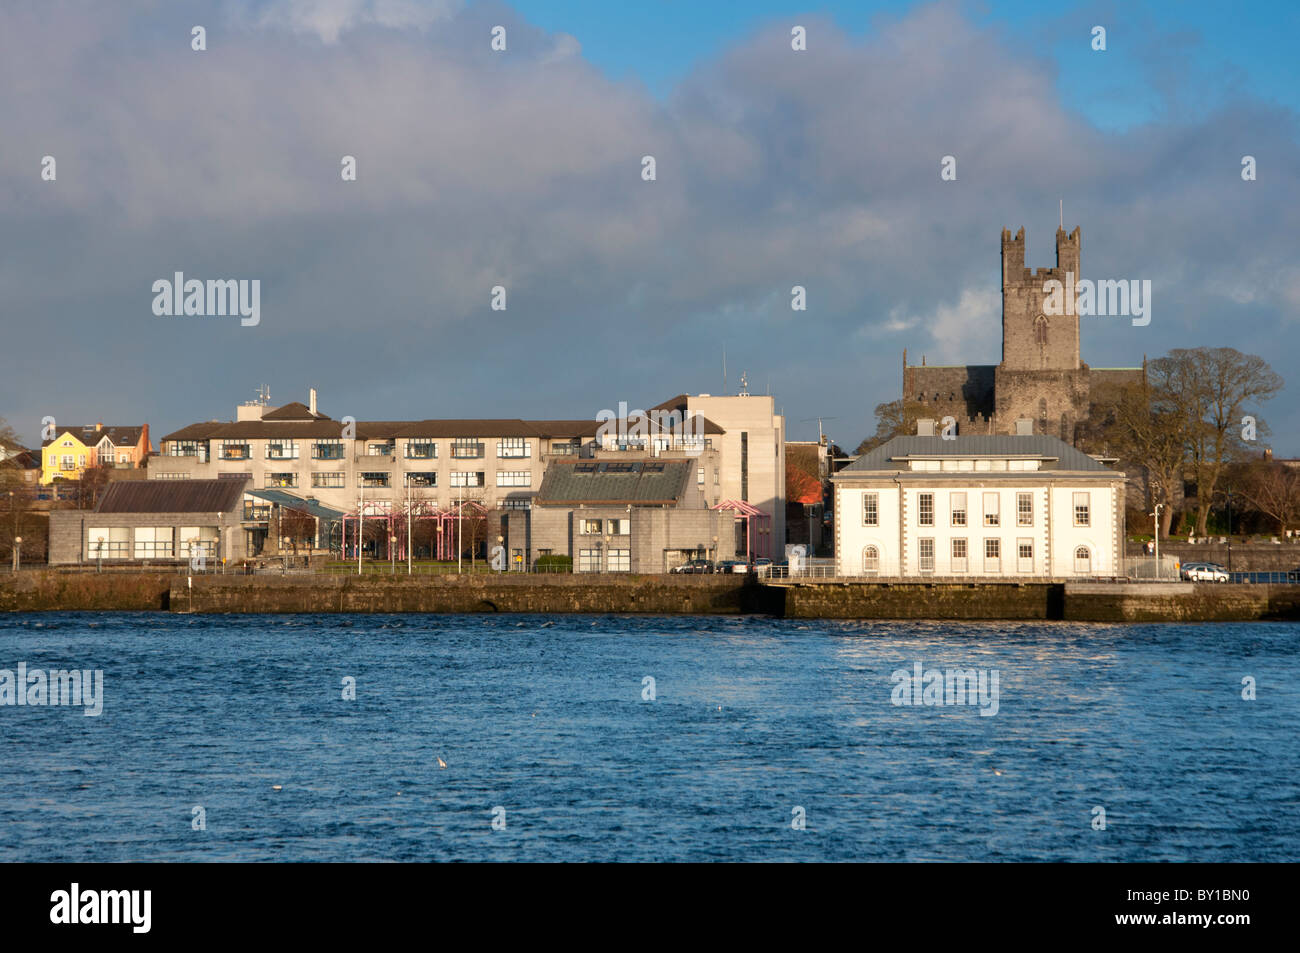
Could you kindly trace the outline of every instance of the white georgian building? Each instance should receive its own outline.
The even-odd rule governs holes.
[[[1124,475],[1051,436],[1023,434],[999,436],[908,436],[895,438],[834,474],[836,571],[839,576],[1034,579],[1121,576],[1124,532]]]

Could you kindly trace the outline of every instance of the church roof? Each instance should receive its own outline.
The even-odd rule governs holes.
[[[912,458],[961,457],[1020,459],[1030,458],[1042,461],[1040,470],[1114,472],[1096,460],[1055,437],[1044,435],[977,435],[945,439],[940,436],[897,436],[843,468],[837,475],[866,471],[900,471],[908,469],[904,461]]]

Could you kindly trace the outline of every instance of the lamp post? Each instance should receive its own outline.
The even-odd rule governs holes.
[[[363,531],[364,493],[364,483],[363,478],[359,475],[358,483],[359,495],[357,518],[357,574],[361,576],[362,570],[362,547],[364,535]]]
[[[102,574],[102,549],[104,542],[104,538],[102,535],[96,538],[98,542],[97,549],[97,572]]]
[[[504,549],[504,536],[500,534],[497,536],[498,546],[501,551],[501,563],[504,572],[509,566]]]
[[[16,573],[20,570],[20,557],[21,545],[23,540],[21,536],[15,536],[14,540],[13,557],[13,572]]]
[[[1231,526],[1231,506],[1233,493],[1233,489],[1230,485],[1226,492],[1227,504],[1227,569],[1230,574],[1232,570],[1231,545],[1231,537],[1232,533]]]
[[[1154,507],[1154,511],[1151,515],[1153,518],[1153,529],[1155,572],[1156,578],[1160,579],[1159,544],[1159,516],[1161,511],[1165,505],[1161,503],[1156,503]]]

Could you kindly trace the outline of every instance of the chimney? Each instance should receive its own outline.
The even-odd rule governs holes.
[[[1015,422],[1015,435],[1033,435],[1033,423],[1032,418],[1018,418]]]
[[[103,427],[102,422],[97,422],[95,426],[96,433],[102,431]]]
[[[917,419],[917,436],[935,436],[935,427],[936,421],[932,419]]]
[[[309,388],[309,409],[311,414],[315,416],[317,412],[317,393],[315,388]]]

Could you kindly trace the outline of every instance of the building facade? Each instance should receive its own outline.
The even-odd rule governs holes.
[[[1122,576],[1124,531],[1123,476],[1052,436],[1018,435],[945,438],[938,436],[897,437],[834,474],[836,572],[840,576],[905,578],[1070,579]]]
[[[90,425],[58,429],[53,439],[44,442],[42,449],[42,473],[40,482],[46,486],[56,479],[79,480],[87,468],[100,467],[114,469],[128,469],[144,467],[153,449],[150,441],[148,424],[137,426],[107,426],[101,423]]]
[[[905,420],[953,418],[955,433],[962,435],[1016,434],[1018,421],[1030,421],[1034,433],[1053,436],[1073,444],[1081,427],[1089,421],[1093,402],[1103,401],[1116,387],[1143,380],[1143,368],[1092,368],[1081,360],[1079,314],[1048,315],[1046,281],[1066,282],[1069,273],[1073,288],[1081,277],[1081,229],[1068,233],[1062,228],[1056,232],[1056,267],[1025,268],[1025,235],[1022,227],[1013,238],[1008,228],[1002,230],[1002,355],[998,365],[925,365],[909,365],[903,351],[903,402]]]

